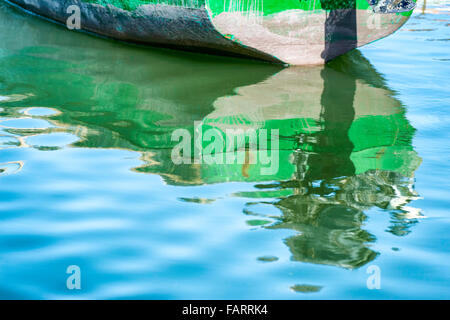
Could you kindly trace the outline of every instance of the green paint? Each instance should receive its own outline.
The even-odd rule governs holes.
[[[200,8],[204,6],[206,0],[81,0],[84,2],[89,3],[93,3],[105,6],[110,5],[120,8],[124,10],[132,11],[136,10],[139,6],[151,4],[162,5],[167,5],[184,7],[195,8]]]
[[[323,10],[331,10],[349,8],[355,8],[365,10],[369,8],[368,0],[81,0],[87,3],[93,3],[105,6],[110,5],[129,11],[134,11],[140,6],[148,4],[153,4],[177,6],[193,8],[199,8],[204,7],[206,3],[214,16],[224,12],[257,12],[264,15],[270,15],[279,13],[288,10],[302,10],[306,11]],[[408,16],[412,14],[412,12],[406,12],[400,14]]]
[[[361,10],[367,10],[370,6],[367,0],[206,0],[207,4],[211,11],[213,16],[219,15],[220,13],[227,12],[239,12],[246,13],[251,12],[260,14],[266,16],[280,13],[289,10],[302,10],[306,12],[312,12],[318,10],[332,10],[354,8]],[[408,16],[412,14],[412,11],[400,14]]]
[[[207,0],[211,11],[216,15],[225,12],[252,12],[264,15],[270,15],[280,13],[289,10],[296,10],[311,11],[325,9],[329,10],[333,9],[352,8],[356,8],[355,0],[282,0],[284,1],[276,0],[211,0]],[[366,0],[357,0],[358,8],[365,9],[369,6]]]
[[[102,41],[76,33],[67,38],[67,32],[37,19],[40,28],[28,28],[20,34],[26,35],[27,47],[1,56],[0,69],[6,70],[3,81],[14,83],[24,79],[39,86],[14,86],[7,93],[13,95],[34,94],[26,101],[9,102],[1,117],[12,116],[27,105],[40,106],[52,106],[62,112],[51,118],[57,125],[80,134],[81,140],[72,146],[86,148],[120,148],[142,153],[142,162],[136,164],[135,171],[160,175],[171,184],[204,184],[231,181],[291,181],[301,167],[294,156],[298,153],[310,154],[313,158],[304,169],[313,174],[329,171],[328,161],[345,159],[345,165],[354,166],[354,173],[341,166],[333,169],[336,176],[377,170],[392,170],[410,176],[417,164],[417,156],[411,148],[411,138],[414,131],[403,114],[397,110],[400,106],[388,89],[377,90],[369,88],[381,88],[383,81],[366,60],[356,52],[345,56],[322,68],[311,68],[309,76],[305,77],[300,68],[297,86],[279,99],[274,100],[273,108],[298,106],[299,115],[280,119],[267,117],[258,122],[252,118],[252,110],[246,106],[258,107],[259,97],[247,96],[240,119],[231,116],[213,117],[216,102],[222,98],[239,95],[237,88],[256,86],[271,78],[275,87],[284,83],[278,74],[280,67],[262,64],[255,64],[245,60],[189,54],[178,55],[172,51],[148,50]],[[173,130],[185,128],[194,136],[194,121],[202,121],[205,129],[221,124],[254,126],[259,130],[279,129],[280,138],[280,170],[274,175],[261,175],[262,164],[251,165],[245,169],[241,164],[219,165],[175,165],[171,160],[171,149],[178,143],[170,140]],[[327,129],[327,121],[313,116],[320,114],[321,102],[326,108],[339,102],[343,92],[351,91],[356,81],[369,83],[368,89],[376,96],[376,102],[390,104],[395,115],[380,115],[352,120],[348,129]],[[319,96],[313,106],[309,104],[309,96],[301,93],[302,81],[311,81],[318,90],[310,94]],[[352,150],[342,151],[341,144],[332,141],[336,136],[343,139],[347,136],[353,145]],[[1,22],[6,34],[13,34],[13,29],[8,29],[11,22]],[[55,45],[41,48],[42,38]],[[311,110],[311,115],[300,116],[302,110]],[[375,156],[382,157],[379,161],[374,161]],[[30,132],[19,132],[26,137]],[[74,46],[84,50],[73,50]]]

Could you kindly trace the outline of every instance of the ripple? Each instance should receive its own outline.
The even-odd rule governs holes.
[[[250,226],[254,227],[261,226],[269,224],[273,223],[272,222],[272,221],[260,219],[253,219],[251,220],[247,220],[246,223]]]
[[[296,292],[303,293],[314,293],[319,292],[322,288],[322,286],[318,286],[305,284],[298,284],[293,286],[292,285],[291,289]]]
[[[192,198],[187,198],[181,197],[177,199],[184,202],[192,203],[203,204],[210,204],[216,201],[215,199],[200,198],[196,197]]]
[[[450,38],[443,38],[439,39],[426,39],[426,41],[449,41],[450,39]]]
[[[22,113],[29,116],[39,116],[43,117],[52,116],[60,113],[59,110],[53,109],[54,108],[38,107],[32,107],[30,108],[29,108],[21,110]]]
[[[30,129],[34,130],[39,129],[46,129],[50,128],[55,127],[47,121],[46,120],[29,118],[19,118],[15,119],[6,119],[0,120],[0,127],[12,129]]]
[[[60,132],[55,132],[57,133],[42,134],[31,136],[26,139],[27,144],[35,148],[41,149],[48,148],[56,148],[58,149],[71,144],[72,144],[80,139],[72,134]]]
[[[0,176],[14,174],[20,171],[22,168],[24,164],[22,161],[16,161],[12,162],[0,163]]]
[[[428,29],[404,29],[404,31],[416,32],[429,31],[434,31],[438,29],[434,29],[430,28]]]
[[[15,102],[24,100],[35,95],[31,94],[11,94],[13,95],[4,96],[0,95],[0,103],[11,102]]]
[[[0,149],[4,149],[18,147],[21,145],[21,142],[18,137],[5,135],[6,136],[0,136]]]
[[[130,227],[131,223],[128,221],[121,219],[99,218],[101,219],[89,219],[65,221],[54,221],[42,219],[42,220],[35,219],[31,220],[25,219],[17,219],[4,221],[0,223],[0,229],[2,230],[2,234],[11,234],[11,235],[25,232],[26,234],[41,235],[68,234],[87,233],[95,231],[101,231],[122,230]]]
[[[263,262],[274,262],[279,260],[279,258],[275,256],[260,256],[262,257],[258,257],[257,260]]]

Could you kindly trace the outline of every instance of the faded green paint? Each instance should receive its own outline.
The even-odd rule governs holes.
[[[205,0],[81,0],[84,2],[89,3],[93,3],[105,6],[107,5],[111,5],[124,10],[132,11],[136,10],[139,6],[151,4],[169,5],[176,6],[188,7],[193,8],[202,8],[205,4]]]
[[[365,10],[369,8],[368,0],[81,0],[87,3],[94,3],[106,6],[111,5],[125,10],[134,11],[140,6],[148,4],[156,4],[177,6],[193,8],[199,8],[204,7],[206,3],[214,16],[224,12],[235,11],[242,12],[256,12],[263,15],[269,15],[279,13],[288,10],[299,10],[310,11],[326,9],[324,10],[331,10],[349,8],[355,8]],[[413,11],[401,14],[409,16]]]
[[[366,10],[370,7],[367,0],[206,0],[209,8],[211,10],[213,17],[223,12],[252,12],[266,16],[275,14],[289,10],[302,10],[311,12],[318,10],[332,10],[354,8],[361,10]],[[412,15],[412,10],[410,12],[398,13],[407,16]]]
[[[237,11],[244,12],[253,11],[265,15],[270,15],[279,13],[288,10],[297,10],[312,11],[325,9],[328,10],[351,8],[365,9],[369,8],[369,3],[365,0],[287,0],[281,1],[279,0],[207,0],[210,8],[214,16],[223,12]]]

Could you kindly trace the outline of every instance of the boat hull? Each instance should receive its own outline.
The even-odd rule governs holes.
[[[137,43],[175,47],[183,49],[246,56],[263,60],[294,65],[306,65],[321,64],[353,49],[391,34],[407,21],[412,11],[400,12],[396,10],[389,12],[377,12],[367,4],[367,8],[357,2],[367,0],[354,0],[351,5],[339,5],[329,9],[322,3],[323,7],[303,8],[279,7],[275,10],[264,11],[259,5],[274,0],[242,0],[259,4],[245,7],[226,6],[231,0],[187,0],[180,3],[176,0],[131,0],[118,2],[114,0],[9,0],[7,1],[33,13],[68,26],[75,13],[71,8],[79,8],[79,29],[119,40]],[[131,4],[124,7],[124,3]]]

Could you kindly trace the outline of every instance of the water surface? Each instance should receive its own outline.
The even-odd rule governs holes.
[[[323,67],[286,68],[248,60],[217,57],[126,45],[77,33],[24,14],[2,3],[0,8],[0,298],[126,299],[345,299],[450,298],[449,281],[449,137],[449,6],[442,2],[423,11],[420,6],[405,27],[392,36],[341,57]],[[232,129],[279,130],[279,169],[271,174],[261,174],[262,164],[174,164],[170,155],[175,144],[171,133],[181,128],[193,134],[200,128]],[[66,268],[72,264],[81,267],[82,290],[68,290]],[[367,289],[368,269],[374,266],[381,270],[381,290]]]

